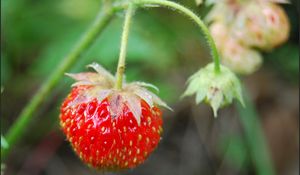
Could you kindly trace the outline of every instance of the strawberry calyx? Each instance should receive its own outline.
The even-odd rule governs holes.
[[[142,109],[141,102],[142,100],[146,102],[151,108],[158,105],[166,108],[172,110],[170,107],[155,94],[146,88],[152,88],[158,91],[158,88],[151,84],[146,83],[142,82],[133,82],[129,83],[123,82],[123,88],[119,90],[115,88],[116,78],[109,72],[100,65],[96,63],[89,64],[87,67],[93,68],[96,72],[86,72],[73,74],[69,73],[65,74],[77,81],[71,87],[84,86],[88,86],[84,91],[80,91],[78,95],[67,107],[75,107],[79,104],[88,102],[94,99],[96,99],[100,102],[107,98],[110,107],[111,107],[109,112],[113,119],[121,115],[123,111],[121,110],[125,107],[124,105],[128,106],[134,117],[140,126]]]

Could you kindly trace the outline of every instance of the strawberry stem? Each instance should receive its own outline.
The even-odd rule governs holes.
[[[146,7],[156,7],[155,5],[163,6],[180,11],[181,12],[192,19],[192,20],[196,22],[196,23],[200,28],[201,29],[210,48],[212,57],[214,62],[214,68],[216,73],[220,73],[220,57],[217,50],[215,43],[207,27],[203,22],[197,15],[187,8],[177,3],[166,0],[136,0],[133,2],[137,5],[145,5],[143,6],[149,5]]]
[[[117,70],[116,77],[116,83],[115,88],[120,90],[121,88],[122,90],[123,77],[125,70],[125,63],[127,51],[128,39],[130,26],[131,18],[134,12],[133,5],[132,3],[129,3],[128,6],[126,13],[123,29],[121,41],[120,53],[119,58]]]

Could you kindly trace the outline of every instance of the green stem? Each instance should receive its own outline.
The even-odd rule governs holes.
[[[134,3],[138,5],[159,5],[172,8],[173,9],[175,9],[181,12],[192,19],[192,20],[196,22],[196,23],[200,28],[203,32],[207,42],[209,44],[211,52],[212,57],[214,61],[215,68],[215,72],[218,73],[220,72],[220,58],[214,41],[208,29],[201,19],[194,13],[190,10],[183,6],[177,3],[165,0],[135,0]]]
[[[246,93],[246,89],[244,88],[243,92],[245,92],[244,96],[245,104],[246,108],[244,107],[239,103],[237,104],[237,108],[240,115],[240,120],[244,130],[246,140],[247,140],[249,147],[251,156],[256,169],[258,175],[273,175],[275,174],[272,162],[264,135],[259,119],[259,117],[253,103],[251,101],[249,97]]]
[[[129,32],[130,28],[130,24],[132,16],[134,12],[133,6],[131,3],[128,5],[128,9],[127,9],[124,23],[122,35],[121,42],[120,52],[118,64],[116,76],[116,89],[122,89],[123,77],[125,69],[125,64],[127,49]]]
[[[9,130],[5,137],[10,147],[6,149],[1,149],[1,160],[5,159],[20,138],[23,137],[24,132],[27,128],[29,123],[34,117],[33,113],[35,112],[37,108],[44,100],[50,93],[51,91],[63,76],[66,71],[75,63],[81,55],[93,42],[96,38],[109,22],[115,12],[115,10],[109,3],[105,3],[100,11],[93,24],[89,27],[87,31],[82,37],[77,44],[71,51],[62,61],[57,69],[55,69],[48,80],[42,86],[31,100],[25,107],[17,119]]]

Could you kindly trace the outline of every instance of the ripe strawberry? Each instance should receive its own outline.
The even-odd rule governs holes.
[[[162,131],[162,114],[157,105],[168,107],[164,102],[159,99],[156,95],[143,87],[152,85],[140,82],[135,82],[128,84],[124,84],[123,89],[121,90],[114,89],[115,79],[113,76],[97,64],[93,64],[89,66],[95,69],[98,73],[91,73],[67,74],[77,81],[70,93],[63,103],[61,108],[60,121],[62,129],[70,142],[75,152],[84,162],[93,167],[102,170],[117,170],[131,168],[135,167],[143,162],[158,145]]]

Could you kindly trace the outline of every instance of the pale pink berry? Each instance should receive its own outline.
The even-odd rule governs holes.
[[[225,48],[227,40],[229,36],[229,30],[227,26],[223,23],[219,21],[215,22],[209,27],[209,29],[214,40],[218,49],[221,50]]]
[[[251,47],[256,47],[265,50],[269,50],[281,44],[287,40],[289,36],[290,25],[289,24],[288,18],[283,9],[279,6],[275,4],[271,3],[259,3],[254,1],[245,6],[237,15],[235,21],[232,27],[233,34],[240,40],[240,42]]]
[[[227,66],[232,70],[237,73],[242,74],[250,74],[254,72],[261,66],[262,62],[262,58],[261,54],[257,51],[240,44],[238,41],[233,38],[231,38],[227,41],[226,48],[221,50],[222,63]]]

